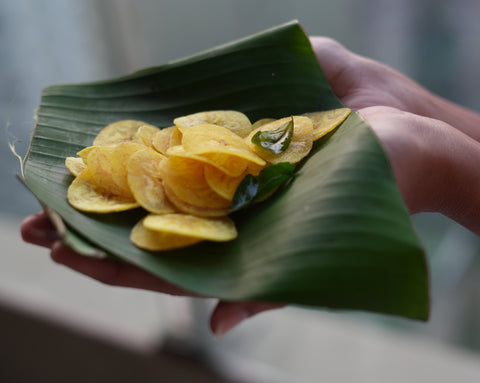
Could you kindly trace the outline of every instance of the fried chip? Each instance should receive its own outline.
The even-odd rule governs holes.
[[[88,155],[91,151],[96,149],[96,147],[94,146],[88,146],[90,147],[85,147],[85,148],[78,152],[77,153],[78,156],[86,163],[88,156]]]
[[[113,148],[110,159],[111,163],[110,163],[112,174],[112,178],[120,192],[118,194],[128,197],[133,198],[133,195],[128,182],[127,165],[132,155],[138,151],[145,149],[145,145],[135,142],[128,141],[120,143]]]
[[[193,154],[186,151],[180,144],[176,146],[172,147],[167,151],[167,157],[181,157],[197,161],[205,164],[209,164],[215,167],[231,176],[237,176],[243,173],[249,165],[249,162],[242,158],[235,156],[231,156],[220,153],[220,154],[215,153],[200,155]]]
[[[162,129],[153,135],[152,139],[152,147],[161,154],[166,155],[168,149],[170,148],[171,144],[170,142],[173,134],[176,128],[177,127],[169,127]],[[181,138],[180,141],[181,144]]]
[[[108,146],[117,144],[123,142],[128,141],[132,141],[142,143],[142,139],[137,135],[138,129],[142,126],[147,125],[153,128],[157,128],[152,125],[147,124],[146,122],[133,120],[122,120],[108,125],[101,130],[96,137],[93,142],[93,146]]]
[[[210,124],[202,124],[194,127],[185,129],[179,128],[182,133],[182,145],[186,152],[208,159],[210,163],[232,176],[237,176],[243,173],[249,163],[254,163],[261,166],[266,165],[265,161],[251,150],[241,137],[223,127]]]
[[[146,124],[144,124],[139,127],[137,131],[136,136],[138,136],[145,146],[152,147],[153,147],[153,138],[157,133],[161,131],[162,130],[152,125]]]
[[[212,124],[222,126],[228,129],[237,135],[243,138],[247,136],[252,129],[252,124],[246,115],[238,111],[226,110],[215,110],[211,111],[201,112],[181,117],[174,119],[174,124],[180,128],[185,128],[203,124]]]
[[[303,114],[312,120],[313,128],[313,140],[315,141],[332,131],[336,128],[348,117],[351,112],[350,108],[339,108],[334,110],[322,111]]]
[[[202,208],[223,209],[230,206],[230,202],[221,197],[210,188],[205,179],[204,174],[204,163],[189,158],[174,156],[170,156],[159,163],[159,170],[161,178],[163,179],[164,185],[171,189],[177,197],[179,199],[191,205]]]
[[[253,124],[252,125],[252,131],[260,127],[261,126],[274,121],[276,120],[272,118],[264,118],[259,120],[258,120]]]
[[[172,213],[176,211],[175,207],[170,203],[165,194],[163,186],[163,182],[160,176],[159,164],[165,157],[152,149],[147,148],[138,151],[132,155],[127,165],[128,183],[131,191],[135,199],[143,208],[152,213],[161,214],[168,213]]]
[[[65,160],[65,165],[72,175],[77,176],[87,167],[84,161],[81,157],[67,157]]]
[[[140,248],[151,251],[162,251],[171,250],[192,245],[201,241],[202,239],[175,234],[153,231],[144,227],[142,219],[132,228],[130,235],[130,239],[133,244]]]
[[[301,161],[309,153],[312,148],[313,142],[313,124],[309,117],[302,116],[293,116],[294,124],[294,132],[290,143],[287,149],[281,153],[275,154],[259,146],[255,145],[252,141],[253,136],[260,131],[272,131],[277,129],[289,122],[292,117],[288,117],[263,125],[250,133],[248,137],[245,140],[250,149],[256,153],[265,160],[272,164],[283,162],[288,162],[295,164]]]
[[[239,185],[246,175],[249,174],[257,175],[261,169],[260,167],[255,167],[255,169],[248,168],[239,176],[234,177],[230,176],[217,168],[211,165],[206,165],[204,169],[205,180],[212,190],[227,200],[232,201],[235,193]]]
[[[85,169],[80,175],[76,177],[70,185],[67,191],[67,198],[69,203],[75,208],[83,212],[104,213],[108,213],[119,212],[132,209],[139,207],[139,205],[136,201],[123,197],[114,195],[109,193],[95,183],[94,184],[93,178],[88,169]]]
[[[113,179],[112,161],[112,157],[115,147],[111,146],[100,147],[94,147],[89,151],[86,159],[86,163],[94,183],[110,193],[111,194],[131,198],[131,193],[127,193],[127,195],[122,195],[122,190]]]
[[[194,216],[193,215],[177,213],[178,214],[167,214],[159,215],[151,214],[146,217],[143,222],[144,227],[150,230],[156,231],[193,237],[205,240],[216,241],[230,241],[237,237],[237,231],[234,223],[229,217],[213,218],[209,218]]]
[[[223,207],[219,207],[213,208],[209,206],[197,206],[193,205],[186,201],[179,198],[174,192],[171,188],[164,184],[165,193],[170,202],[181,212],[201,217],[220,217],[228,215],[230,212],[230,201],[224,200],[229,203]]]

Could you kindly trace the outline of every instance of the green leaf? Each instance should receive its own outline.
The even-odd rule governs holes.
[[[291,140],[293,136],[294,128],[294,121],[292,116],[292,120],[288,122],[276,129],[271,131],[258,131],[252,138],[252,143],[269,151],[274,154],[278,154],[282,153],[287,149],[290,144]]]
[[[174,117],[205,110],[230,109],[244,111],[252,121],[266,116],[276,118],[341,107],[325,78],[307,37],[298,23],[293,22],[182,60],[114,79],[95,83],[51,86],[43,91],[30,150],[25,162],[24,183],[40,201],[56,212],[64,221],[66,230],[73,233],[69,244],[82,252],[82,240],[88,250],[94,247],[194,292],[227,300],[259,300],[344,309],[359,309],[425,319],[429,311],[428,282],[425,257],[381,146],[368,125],[353,112],[343,124],[316,146],[287,188],[252,208],[243,210],[233,215],[240,235],[236,240],[224,243],[206,242],[184,249],[158,254],[140,250],[130,243],[129,234],[132,227],[145,213],[141,210],[108,215],[84,214],[73,209],[66,200],[66,191],[72,179],[64,165],[64,159],[91,144],[95,136],[106,124],[122,119],[137,119],[162,127],[170,126]]]
[[[238,187],[234,196],[231,207],[233,211],[248,207],[254,202],[263,200],[267,198],[281,185],[292,178],[294,173],[295,167],[293,164],[286,162],[268,166],[260,171],[260,173],[256,176],[250,174],[246,175]]]

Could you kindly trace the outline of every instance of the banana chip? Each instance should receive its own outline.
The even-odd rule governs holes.
[[[210,188],[204,177],[204,163],[185,157],[171,156],[160,162],[159,167],[159,172],[164,184],[165,190],[171,189],[177,200],[183,201],[186,204],[202,209],[206,209],[219,210],[228,209],[231,203],[227,200],[223,198]],[[178,208],[176,201],[172,201]]]
[[[134,153],[145,148],[145,145],[134,142],[130,142],[126,141],[119,144],[114,147],[110,158],[111,164],[112,179],[120,191],[118,194],[131,198],[134,197],[130,188],[128,181],[127,164]]]
[[[153,147],[153,137],[159,132],[162,130],[152,125],[146,124],[144,124],[139,127],[136,133],[136,136],[138,136],[145,146],[152,147]]]
[[[290,143],[287,149],[281,153],[275,154],[259,146],[255,145],[252,141],[253,136],[260,131],[273,131],[281,127],[290,121],[292,117],[283,118],[263,125],[251,132],[245,140],[250,149],[256,153],[265,160],[270,163],[273,164],[284,162],[289,162],[293,164],[296,164],[301,161],[304,157],[308,155],[312,148],[313,142],[313,124],[309,117],[302,116],[293,116],[294,128],[293,135]]]
[[[262,118],[264,119],[257,120],[252,126],[252,131],[268,123],[275,121],[275,119],[271,118]]]
[[[152,138],[152,147],[157,151],[162,154],[166,155],[168,149],[172,146],[170,141],[171,141],[174,132],[177,127],[167,127],[154,134]],[[181,138],[179,142],[181,144]]]
[[[164,185],[165,194],[171,203],[180,211],[184,213],[193,215],[201,217],[220,217],[228,215],[230,212],[230,203],[227,205],[229,206],[213,208],[209,206],[197,206],[193,205],[188,202],[181,199],[173,192],[173,190],[166,185]]]
[[[150,251],[162,251],[171,250],[192,245],[201,241],[201,239],[194,237],[189,237],[181,235],[163,232],[153,231],[144,227],[143,220],[137,223],[133,228],[130,234],[130,239],[133,244],[140,248]]]
[[[132,141],[142,143],[142,139],[138,136],[137,132],[140,127],[146,125],[152,128],[157,128],[153,126],[141,121],[131,120],[122,120],[108,125],[100,131],[96,137],[93,142],[93,146],[109,146],[117,144],[123,142],[128,141]]]
[[[180,128],[186,128],[202,124],[212,124],[225,127],[237,135],[243,138],[247,136],[252,129],[252,124],[246,115],[238,111],[222,110],[218,110],[216,111],[211,111],[201,112],[181,117],[174,119],[174,124]]]
[[[87,167],[84,161],[81,157],[67,157],[65,160],[65,165],[72,175],[77,176]]]
[[[315,141],[332,131],[336,128],[350,115],[351,111],[349,108],[340,108],[332,110],[308,113],[304,114],[304,115],[312,120],[313,126],[313,140]]]
[[[237,231],[233,222],[230,218],[226,217],[216,218],[207,218],[184,214],[171,214],[157,215],[151,214],[144,218],[143,224],[145,228],[163,233],[167,233],[180,235],[197,238],[204,240],[217,241],[230,241],[237,237]]]
[[[245,176],[249,174],[257,175],[261,169],[260,167],[253,169],[248,167],[240,176],[234,177],[230,176],[224,172],[215,167],[211,165],[206,165],[204,169],[205,180],[212,190],[213,190],[219,195],[227,200],[232,201],[235,193],[239,185]]]
[[[101,185],[103,189],[109,192],[113,195],[126,197],[127,198],[131,198],[131,193],[121,193],[124,192],[113,179],[112,160],[113,152],[115,147],[111,146],[99,147],[93,147],[88,153],[86,160],[86,164],[93,181],[97,185]]]
[[[250,162],[261,166],[266,165],[265,161],[251,150],[242,138],[223,127],[210,124],[202,124],[194,127],[185,129],[179,128],[182,133],[182,145],[185,151],[194,155],[198,155],[208,160],[212,164],[232,176],[238,176],[243,173]]]
[[[159,153],[151,149],[146,148],[138,151],[132,155],[127,165],[128,183],[131,191],[135,199],[143,208],[152,213],[160,214],[176,212],[176,209],[166,197],[163,186],[163,182],[160,176],[159,165],[165,157]]]
[[[76,177],[70,185],[67,192],[67,198],[70,204],[75,208],[84,212],[101,213],[108,213],[119,212],[132,209],[139,207],[139,204],[134,200],[119,196],[112,195],[95,183],[87,168],[80,175]]]
[[[240,157],[219,153],[213,153],[198,155],[187,152],[182,145],[178,145],[170,148],[167,152],[167,157],[180,157],[193,160],[216,167],[217,168],[230,176],[235,177],[243,173],[249,165],[248,161]]]

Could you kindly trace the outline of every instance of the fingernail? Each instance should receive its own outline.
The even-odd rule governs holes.
[[[229,316],[219,321],[214,330],[214,334],[216,337],[220,337],[224,335],[229,332],[243,321],[249,317],[249,313],[244,310],[240,310]]]

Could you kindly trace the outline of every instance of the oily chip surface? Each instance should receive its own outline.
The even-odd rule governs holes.
[[[315,141],[332,131],[340,125],[350,115],[351,111],[349,108],[340,108],[336,109],[309,113],[303,114],[312,120],[313,128],[313,140]]]
[[[139,207],[139,204],[134,200],[127,198],[110,194],[109,192],[95,184],[91,175],[87,169],[74,179],[67,191],[67,197],[70,204],[77,209],[84,212],[97,213],[113,213],[128,210]]]
[[[208,218],[185,214],[176,214],[169,214],[157,215],[151,214],[144,218],[143,224],[145,228],[163,233],[168,233],[198,238],[203,240],[220,241],[230,241],[237,237],[237,231],[233,222],[230,218],[226,217],[216,218]]]
[[[146,228],[143,224],[143,220],[141,220],[131,229],[130,238],[131,242],[138,247],[150,251],[162,251],[171,250],[188,246],[195,244],[201,241],[201,239],[193,237],[189,237],[181,235],[164,232],[153,231]]]
[[[269,163],[274,164],[282,162],[289,162],[293,164],[296,164],[306,157],[311,150],[313,145],[313,124],[310,118],[303,116],[294,116],[277,120],[263,125],[251,132],[245,140],[250,149],[252,150]],[[279,154],[275,154],[265,149],[254,144],[252,141],[253,136],[258,132],[271,131],[278,129],[288,123],[293,117],[294,129],[291,141],[287,149]]]
[[[65,165],[66,167],[72,175],[77,176],[84,170],[85,170],[87,166],[81,157],[67,157],[65,160]]]
[[[241,112],[229,110],[217,110],[215,111],[209,111],[196,113],[174,119],[174,124],[180,128],[185,128],[205,124],[211,124],[221,126],[226,128],[237,135],[243,138],[247,136],[252,129],[252,125],[248,117]]]
[[[175,212],[176,208],[172,204],[166,197],[163,185],[163,181],[160,175],[159,165],[166,157],[159,153],[149,148],[145,148],[134,153],[129,160],[127,167],[127,175],[128,184],[135,200],[147,211],[158,214],[171,213]]]
[[[129,141],[134,141],[142,144],[142,140],[137,133],[139,128],[144,125],[148,125],[153,128],[157,128],[152,125],[147,124],[146,122],[134,120],[122,120],[108,125],[100,131],[96,137],[93,142],[93,146],[108,146],[117,144],[122,142]]]

